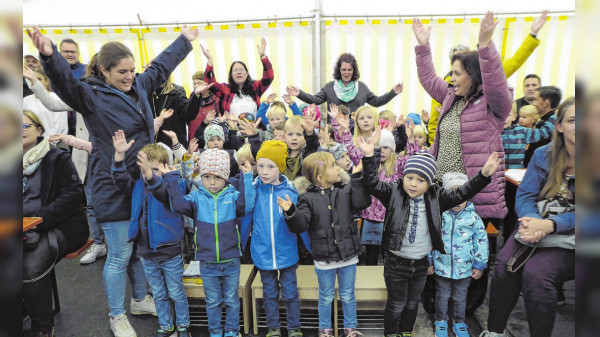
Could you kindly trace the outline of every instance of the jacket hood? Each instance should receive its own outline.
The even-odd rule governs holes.
[[[311,182],[307,179],[303,176],[296,178],[293,182],[293,184],[298,191],[299,195],[305,193],[309,190],[311,186],[313,186]],[[339,187],[343,185],[348,184],[350,181],[350,175],[344,170],[340,169],[341,182],[334,184],[334,186]]]

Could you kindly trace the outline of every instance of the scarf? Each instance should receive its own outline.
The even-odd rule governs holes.
[[[302,162],[301,158],[302,154],[297,155],[299,156],[293,157],[294,158],[288,157],[286,160],[286,167],[283,174],[291,181],[295,179],[301,169],[301,162]]]
[[[358,92],[358,82],[354,81],[350,82],[346,87],[341,80],[336,80],[338,81],[334,81],[334,90],[338,99],[346,103],[353,100],[356,96]]]
[[[37,145],[27,151],[23,156],[23,175],[26,176],[33,174],[40,164],[45,155],[49,152],[50,148],[50,144],[46,138],[43,138]]]

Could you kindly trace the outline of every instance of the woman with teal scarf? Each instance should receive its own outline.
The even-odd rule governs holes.
[[[327,101],[327,110],[330,104],[345,105],[353,112],[367,103],[376,107],[383,106],[393,99],[394,97],[402,92],[402,84],[398,83],[387,93],[381,96],[376,96],[368,87],[365,83],[358,81],[360,75],[355,57],[349,53],[343,53],[338,59],[335,66],[333,76],[335,80],[328,83],[315,95],[311,95],[294,86],[288,86],[287,91],[289,95],[296,96],[301,100],[309,104],[321,104]]]

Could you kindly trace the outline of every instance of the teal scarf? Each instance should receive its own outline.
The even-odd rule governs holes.
[[[353,100],[356,96],[358,92],[358,82],[354,81],[350,82],[346,87],[341,80],[336,80],[338,81],[334,81],[334,90],[338,99],[344,102],[348,102]]]

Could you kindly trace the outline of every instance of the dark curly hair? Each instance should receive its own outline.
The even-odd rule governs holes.
[[[482,77],[481,72],[478,52],[474,51],[458,53],[454,54],[451,61],[452,65],[457,60],[461,62],[462,67],[467,73],[471,78],[471,85],[470,89],[465,98],[468,98],[477,93],[480,85],[482,85]]]
[[[360,75],[356,59],[355,58],[352,54],[348,53],[342,53],[336,62],[334,69],[333,75],[334,79],[339,80],[341,79],[341,67],[342,63],[350,63],[353,68],[353,73],[351,81],[359,80],[357,79],[361,76]]]
[[[252,86],[253,81],[248,71],[248,69],[244,62],[240,61],[234,61],[231,65],[229,72],[228,81],[232,92],[240,96],[245,95],[249,95],[254,98],[255,92]],[[233,68],[236,63],[241,64],[244,68],[248,75],[240,91],[239,85],[234,81],[233,76]]]

